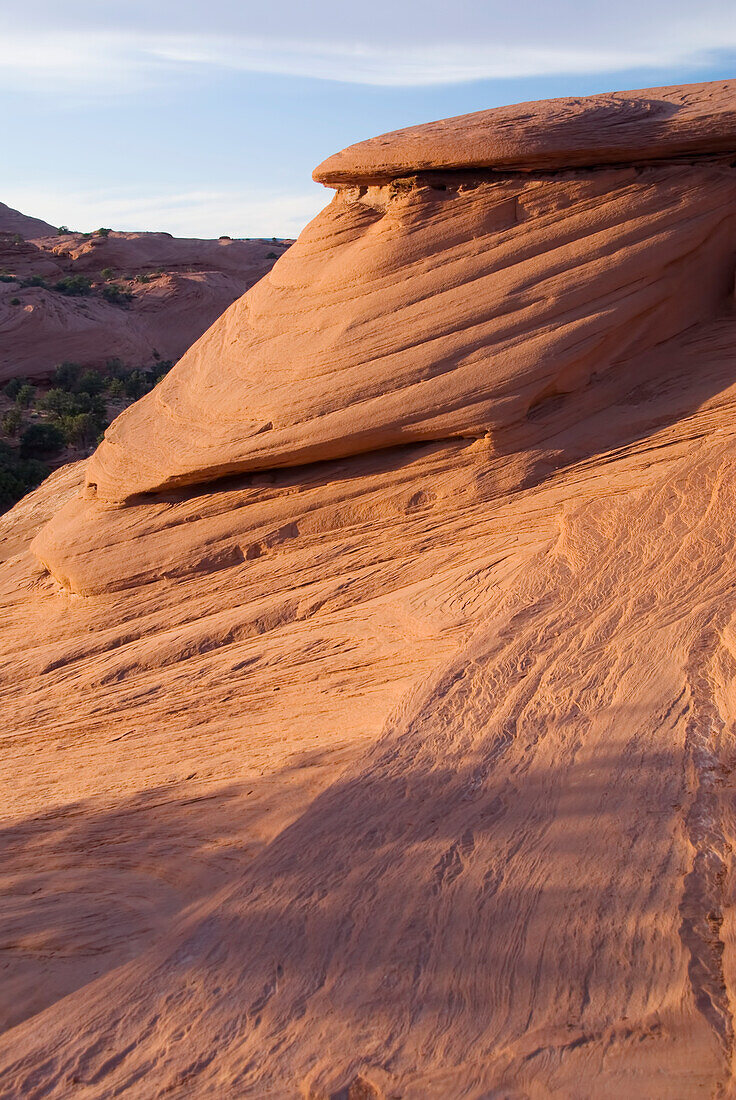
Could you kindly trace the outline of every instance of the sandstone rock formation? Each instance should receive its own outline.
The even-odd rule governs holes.
[[[55,227],[41,219],[28,216],[0,202],[0,234],[18,235],[25,239],[39,238],[54,235],[57,231]]]
[[[131,367],[150,365],[157,358],[176,360],[238,296],[260,279],[283,251],[285,242],[222,239],[215,241],[173,238],[169,233],[58,234],[47,224],[0,206],[0,270],[17,275],[21,283],[0,281],[0,382],[12,377],[46,377],[61,361],[74,361],[86,366],[101,366],[112,357]],[[89,296],[72,296],[54,291],[55,283],[71,275],[99,281],[103,272],[113,281],[141,276],[152,281],[124,283],[133,298],[123,305],[108,301],[97,292]],[[45,280],[46,286],[21,285],[34,275]],[[4,228],[18,224],[20,229]]]
[[[401,130],[354,145],[327,159],[313,172],[316,180],[332,186],[384,182],[413,172],[442,169],[553,170],[627,163],[640,165],[668,159],[732,154],[736,122],[733,80],[676,87],[618,92],[502,107]]]
[[[6,1033],[0,1039],[0,1097],[195,1096],[281,1098],[693,1097],[734,1095],[736,659],[736,426],[736,140],[732,84],[620,94],[610,102],[638,105],[611,167],[612,139],[589,124],[601,101],[533,106],[457,124],[455,162],[426,151],[424,128],[338,155],[339,193],[271,272],[212,327],[153,392],[119,418],[87,466],[62,469],[0,521],[5,803],[3,886],[13,902],[0,917]],[[517,119],[514,149],[530,135],[530,164],[488,164],[487,151],[507,144],[510,115]],[[374,150],[400,177],[366,177]],[[588,160],[554,164],[555,144]],[[565,132],[544,136],[546,121],[563,113]],[[407,149],[423,156],[406,179]]]

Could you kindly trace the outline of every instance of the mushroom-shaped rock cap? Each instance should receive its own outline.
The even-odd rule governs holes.
[[[422,171],[484,169],[515,170],[547,170],[626,163],[642,163],[687,156],[730,153],[736,150],[736,80],[607,93],[584,97],[569,97],[495,108],[391,132],[351,146],[330,157],[315,169],[314,180],[332,186],[383,182]]]
[[[528,446],[545,403],[573,393],[588,402],[588,381],[726,307],[732,293],[736,218],[736,169],[727,161],[677,163],[497,175],[490,172],[341,189],[264,279],[226,312],[155,389],[116,419],[87,467],[88,494],[106,504],[235,475],[350,456],[389,447],[460,438],[482,439],[498,450]],[[376,145],[393,172],[446,162],[421,135],[437,133],[459,167],[479,164],[483,143],[492,151],[491,135],[506,134],[528,165],[534,149],[561,152],[563,130],[590,161],[595,128],[600,151],[618,141],[619,156],[667,148],[715,152],[734,147],[733,86],[720,84],[646,95],[638,92],[583,101],[559,101],[505,112],[506,128],[486,125],[495,112],[408,131],[412,141]],[[348,176],[370,160],[345,154]]]

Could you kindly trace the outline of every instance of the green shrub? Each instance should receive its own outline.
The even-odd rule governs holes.
[[[100,228],[95,232],[95,236],[107,238],[111,232],[111,228]]]
[[[8,283],[13,282],[18,282],[16,275],[4,274],[0,274],[0,282]]]
[[[78,411],[76,395],[59,388],[51,388],[42,396],[38,399],[38,410],[51,414],[52,416],[59,417],[66,414],[71,414]]]
[[[103,427],[107,425],[107,408],[104,398],[99,394],[89,394],[85,392],[80,392],[77,396],[78,407],[82,412],[91,414]]]
[[[124,395],[125,389],[123,381],[118,378],[113,378],[108,385],[107,390],[111,398],[118,399]]]
[[[62,278],[55,283],[53,289],[63,294],[73,296],[85,296],[89,294],[91,289],[91,280],[85,276],[79,275],[71,275]]]
[[[36,275],[31,275],[21,281],[21,286],[25,288],[30,287],[34,287],[47,288],[47,282],[42,276]]]
[[[9,304],[13,306],[17,306],[21,304],[21,300],[17,297],[13,297],[12,299],[11,297]]]
[[[17,502],[25,494],[39,485],[49,472],[48,468],[40,461],[32,459],[28,460],[20,458],[17,450],[4,443],[0,442],[0,509],[7,509]]]
[[[135,279],[136,283],[147,284],[151,282],[151,275],[144,273],[136,275]]]
[[[39,408],[49,415],[49,424],[57,428],[66,443],[75,446],[87,446],[94,442],[104,430],[110,419],[104,399],[97,393],[91,394],[82,390],[73,394],[58,388],[52,388],[39,401]],[[95,374],[95,380],[102,378],[95,372],[85,372],[84,379],[86,374]]]
[[[156,385],[166,376],[173,366],[173,362],[169,360],[158,362],[155,368],[152,375],[153,384]]]
[[[54,383],[60,388],[71,391],[76,387],[81,371],[81,366],[75,362],[63,361],[56,369],[53,376]]]
[[[110,267],[106,267],[101,270],[100,274],[102,279],[108,281],[114,277],[114,270]]]
[[[20,458],[35,458],[49,456],[57,454],[63,449],[65,442],[64,433],[53,423],[37,423],[31,425],[22,433],[20,441]]]
[[[124,384],[126,395],[133,400],[137,400],[152,389],[154,382],[152,374],[150,372],[139,370],[134,370],[124,379]]]
[[[63,416],[55,422],[62,434],[64,439],[68,444],[76,446],[88,446],[95,442],[106,425],[90,412],[81,412],[74,415]]]
[[[3,433],[10,436],[16,436],[22,423],[21,412],[17,409],[11,409],[3,415],[1,424]]]
[[[28,379],[16,377],[9,380],[3,387],[3,394],[11,400],[15,400],[16,397],[19,391],[23,386],[28,384]]]
[[[133,297],[132,292],[117,284],[109,284],[101,288],[101,296],[107,301],[113,304],[117,304],[121,305],[130,301]]]
[[[62,225],[57,228],[57,235],[64,235],[70,233],[68,226]]]
[[[24,384],[19,389],[15,397],[15,401],[18,406],[22,408],[28,408],[34,403],[35,395],[35,388],[29,384]]]
[[[99,422],[104,424],[107,416],[107,409],[103,398],[98,394],[91,394],[82,390],[78,392],[70,392],[57,388],[52,388],[38,400],[38,408],[42,411],[50,414],[54,419],[66,416],[73,416],[81,414],[90,414]]]
[[[95,370],[87,370],[81,376],[78,383],[78,389],[81,393],[85,393],[91,395],[101,393],[105,386],[105,380],[102,374]]]

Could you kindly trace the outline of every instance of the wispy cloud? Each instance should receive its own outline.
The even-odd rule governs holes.
[[[199,33],[195,34],[135,33],[128,30],[79,30],[28,31],[12,27],[0,36],[0,83],[7,87],[70,90],[97,88],[123,92],[197,73],[232,71],[286,75],[377,86],[414,87],[492,79],[609,72],[683,64],[706,64],[713,51],[736,47],[736,14],[719,21],[671,21],[657,36],[641,35],[634,46],[623,40],[604,48],[593,42],[561,43],[532,29],[508,41],[375,44],[356,41],[328,41]]]
[[[645,52],[583,50],[535,47],[522,45],[477,45],[444,43],[420,46],[376,46],[358,43],[327,43],[282,40],[278,41],[242,39],[235,41],[183,37],[149,46],[152,55],[167,63],[314,78],[381,86],[422,86],[518,76],[536,76],[562,72],[612,71],[631,64],[650,65],[655,55]]]
[[[103,225],[126,231],[152,230],[169,232],[177,236],[215,238],[222,234],[238,237],[295,237],[331,198],[330,194],[317,184],[299,193],[278,193],[254,190],[197,190],[130,194],[115,191],[77,192],[60,197],[57,193],[43,188],[23,187],[22,191],[3,191],[3,200],[10,205],[56,224],[65,224],[76,230],[89,231]]]
[[[504,101],[505,89],[473,88],[471,82],[515,79],[514,97],[532,99],[549,93],[544,77],[573,77],[569,85],[587,88],[632,86],[631,71],[647,72],[643,84],[713,76],[736,46],[736,5],[725,0],[681,0],[619,0],[606,6],[583,0],[440,0],[422,0],[420,20],[416,5],[373,0],[369,10],[337,0],[270,0],[266,4],[241,0],[132,0],[116,5],[95,0],[25,0],[11,5],[0,0],[0,92],[6,105],[6,145],[13,150],[0,171],[0,199],[31,214],[78,228],[162,229],[178,235],[294,236],[330,197],[308,179],[313,164],[339,144],[444,113],[455,114]],[[333,82],[332,89],[286,85],[278,92],[275,81],[221,79],[241,72]],[[370,88],[396,89],[376,95]]]

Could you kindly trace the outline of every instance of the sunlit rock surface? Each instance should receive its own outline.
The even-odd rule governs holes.
[[[680,107],[667,134],[639,128],[610,168],[611,137],[588,125],[584,166],[534,162],[496,173],[456,125],[457,163],[406,163],[414,138],[380,139],[389,178],[361,183],[358,168],[284,258],[213,326],[157,389],[118,419],[88,466],[62,469],[0,521],[4,772],[3,878],[0,1096],[339,1098],[703,1097],[733,1095],[736,646],[736,359],[733,84],[623,95]],[[542,150],[556,104],[523,106]],[[348,168],[371,159],[350,149],[332,160]]]

